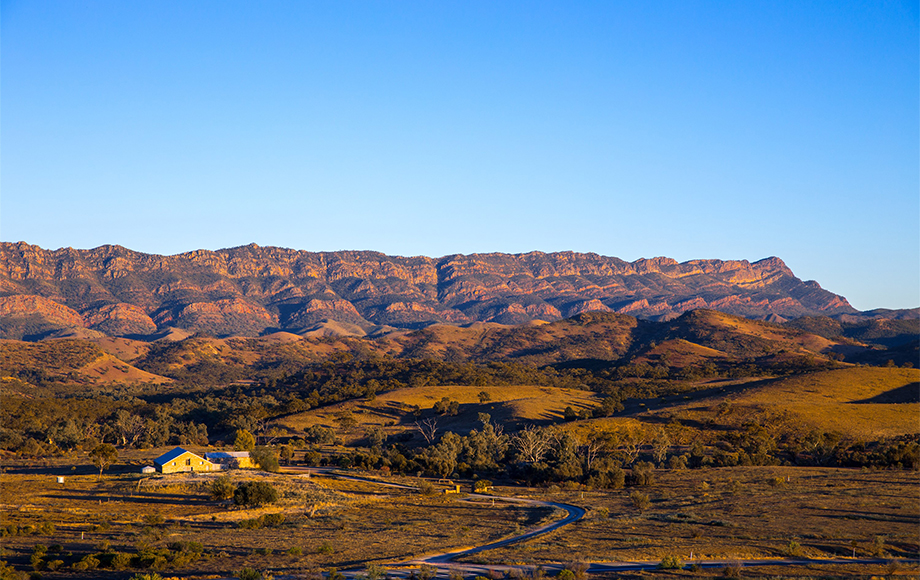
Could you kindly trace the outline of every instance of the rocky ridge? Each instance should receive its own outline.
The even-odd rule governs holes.
[[[434,323],[463,324],[490,322],[509,324],[557,320],[590,311],[606,311],[662,321],[704,307],[750,318],[777,320],[799,317],[857,314],[844,298],[822,289],[817,282],[799,280],[778,257],[749,261],[695,260],[681,263],[669,258],[640,259],[631,263],[612,257],[571,252],[453,255],[439,258],[389,256],[371,251],[313,252],[252,245],[215,251],[200,250],[172,256],[145,254],[115,245],[86,250],[49,250],[22,242],[0,244],[0,338],[42,338],[62,329],[82,327],[114,336],[147,335],[173,327],[219,335],[255,335],[276,329],[304,334],[329,321],[353,325],[370,332],[396,328],[420,328]]]

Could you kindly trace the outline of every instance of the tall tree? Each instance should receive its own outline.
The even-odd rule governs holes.
[[[238,451],[248,451],[252,452],[255,448],[255,437],[247,430],[241,429],[236,432],[236,438],[234,442],[234,449]]]
[[[99,477],[101,480],[102,474],[104,469],[114,463],[118,456],[118,451],[112,444],[102,443],[93,448],[89,454],[93,461],[94,465],[100,469]]]

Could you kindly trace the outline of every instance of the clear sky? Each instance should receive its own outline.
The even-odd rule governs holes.
[[[290,2],[1,0],[0,239],[56,248],[119,244],[138,251],[166,254],[258,243],[313,251],[367,249],[401,255],[575,250],[634,260],[641,257],[749,259],[779,256],[803,279],[814,279],[861,309],[920,306],[920,36],[918,2],[531,1],[294,1]]]

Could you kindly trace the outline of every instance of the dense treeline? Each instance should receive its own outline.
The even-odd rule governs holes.
[[[367,446],[339,456],[336,460],[307,451],[303,461],[313,464],[327,464],[335,460],[339,466],[412,474],[421,473],[434,477],[511,478],[546,484],[581,484],[597,488],[618,488],[627,485],[651,485],[655,469],[685,469],[761,465],[794,465],[920,469],[920,436],[909,436],[869,443],[844,439],[835,434],[816,431],[805,433],[787,433],[775,438],[760,426],[752,424],[740,431],[728,433],[705,444],[701,436],[688,445],[674,445],[672,426],[654,427],[632,427],[584,436],[552,426],[543,428],[529,427],[511,435],[504,433],[501,425],[492,424],[489,414],[479,414],[480,427],[465,436],[449,431],[438,437],[425,437],[431,441],[423,447],[407,447],[399,443],[389,443],[377,433],[368,433]]]
[[[564,420],[609,416],[622,411],[629,399],[645,399],[681,393],[694,388],[687,377],[720,376],[723,370],[711,362],[673,372],[666,362],[613,365],[606,361],[581,361],[561,365],[537,367],[514,363],[479,364],[426,359],[354,358],[347,353],[340,353],[291,375],[259,382],[243,382],[220,388],[137,389],[136,395],[39,398],[7,396],[0,411],[0,449],[35,457],[108,442],[120,447],[154,447],[172,444],[206,444],[230,438],[237,430],[251,431],[262,445],[275,443],[327,445],[339,442],[339,434],[354,431],[353,419],[338,417],[336,425],[311,429],[301,443],[272,424],[275,418],[350,399],[370,399],[388,390],[436,385],[500,386],[525,384],[590,390],[602,396],[595,409],[566,410]],[[406,432],[401,440],[390,441],[380,432],[367,432],[363,449],[341,456],[342,464],[445,476],[452,474],[521,477],[534,481],[574,481],[604,487],[624,479],[618,470],[628,469],[632,478],[637,465],[675,468],[742,465],[799,464],[917,468],[920,464],[920,450],[916,438],[875,442],[848,441],[828,432],[803,435],[792,430],[768,429],[753,420],[737,427],[718,426],[702,431],[693,444],[679,442],[669,426],[609,433],[599,439],[579,440],[561,430],[532,428],[510,435],[487,417],[480,417],[480,426],[465,434],[418,430],[425,440]],[[445,399],[424,415],[435,421],[438,414],[458,414],[459,406]],[[423,416],[421,409],[406,409],[403,424],[410,426]],[[786,372],[813,370],[808,360],[799,358]],[[731,373],[765,374],[765,368],[754,365],[748,369],[727,369]],[[315,448],[310,458],[321,460]]]
[[[597,407],[564,412],[566,420],[611,416],[622,411],[630,401],[654,399],[696,390],[699,379],[791,375],[836,368],[838,361],[781,349],[758,337],[739,337],[698,325],[691,327],[694,341],[725,351],[749,353],[746,358],[679,360],[679,353],[655,351],[654,337],[643,337],[642,353],[621,348],[614,358],[568,358],[565,362],[541,365],[494,361],[472,362],[476,357],[455,348],[436,358],[407,358],[408,353],[424,354],[435,334],[420,330],[411,349],[400,358],[379,355],[362,340],[344,340],[350,350],[336,350],[344,339],[325,339],[332,352],[322,357],[302,344],[277,344],[255,365],[247,358],[252,339],[214,346],[205,336],[156,345],[135,363],[139,368],[177,380],[172,386],[143,385],[107,387],[107,394],[87,394],[86,389],[64,390],[70,379],[61,373],[102,356],[98,347],[78,340],[8,346],[0,351],[0,364],[8,394],[0,411],[0,449],[34,456],[104,443],[125,447],[154,447],[172,444],[206,444],[230,438],[237,430],[251,431],[262,445],[290,439],[274,422],[279,417],[353,399],[370,399],[394,389],[457,385],[482,386],[532,385],[586,390],[600,395]],[[502,435],[503,426],[486,423],[466,434],[429,433],[424,442],[391,441],[387,452],[381,433],[368,435],[368,449],[379,449],[357,464],[402,469],[400,460],[389,466],[386,458],[397,452],[412,471],[506,473],[544,481],[561,478],[617,480],[610,468],[630,468],[640,457],[655,465],[689,466],[788,463],[912,466],[917,463],[915,441],[859,443],[824,434],[822,439],[805,440],[799,435],[768,436],[750,426],[703,428],[706,452],[698,458],[663,429],[636,441],[637,434],[598,443],[568,441],[558,433],[546,435],[548,446],[542,455],[524,460],[517,452],[522,434]],[[533,349],[537,328],[511,330],[492,343],[479,345],[479,356],[492,348]],[[573,352],[597,354],[615,349],[612,341],[594,352],[586,348],[598,344],[595,336],[569,336],[563,346]],[[306,434],[309,443],[328,444],[353,427],[344,415],[335,429]],[[577,317],[570,323],[590,327],[611,321],[594,315]],[[421,409],[406,409],[401,422],[408,427],[421,417]],[[460,407],[447,399],[435,412],[456,414]],[[691,332],[646,324],[640,332]],[[592,464],[594,445],[605,471]],[[42,395],[28,386],[55,386]],[[24,364],[33,359],[48,365]]]

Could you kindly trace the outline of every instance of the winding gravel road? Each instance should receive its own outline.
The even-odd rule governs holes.
[[[487,577],[494,572],[507,572],[513,569],[530,571],[534,566],[486,565],[456,563],[456,559],[493,549],[507,546],[547,534],[578,521],[585,516],[586,510],[577,506],[554,502],[480,494],[467,494],[467,498],[492,500],[529,505],[535,507],[549,507],[566,511],[566,517],[518,535],[484,545],[425,556],[387,566],[387,576],[393,578],[407,578],[414,575],[419,565],[431,565],[437,568],[436,578],[447,578],[451,572],[460,572],[465,575],[475,574]],[[743,567],[764,566],[784,566],[826,564],[885,564],[890,560],[849,558],[788,560],[714,560],[693,562],[703,568],[719,568],[735,565]],[[597,562],[585,564],[589,573],[624,572],[656,569],[659,562]],[[306,475],[315,474],[342,479],[370,483],[386,487],[417,490],[415,486],[382,482],[377,480],[339,474],[327,468],[295,468],[286,472],[294,474],[298,472]],[[364,569],[340,571],[347,578],[355,578],[364,574]],[[564,568],[564,564],[548,564],[541,567],[548,572],[557,572]],[[905,564],[917,564],[920,560],[898,560]]]

